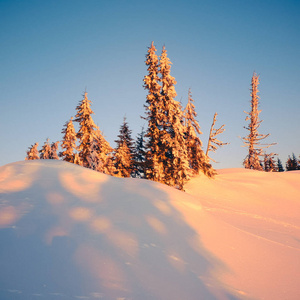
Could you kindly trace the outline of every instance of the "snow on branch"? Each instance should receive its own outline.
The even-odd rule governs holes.
[[[230,143],[225,143],[217,139],[216,136],[224,132],[225,130],[224,126],[225,127],[224,123],[220,128],[214,128],[215,124],[217,120],[217,111],[214,115],[213,120],[213,122],[211,126],[209,137],[206,153],[206,156],[210,159],[215,162],[215,161],[208,156],[209,151],[215,152],[219,146],[220,147],[228,144]]]

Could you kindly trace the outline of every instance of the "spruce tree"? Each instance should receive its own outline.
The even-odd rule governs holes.
[[[147,140],[146,145],[146,161],[145,165],[146,175],[145,173],[146,178],[154,181],[163,182],[164,174],[164,168],[160,153],[161,147],[161,142],[160,121],[162,108],[161,107],[161,96],[160,92],[161,90],[158,65],[158,57],[156,54],[156,49],[153,42],[152,43],[148,50],[145,63],[148,67],[148,74],[144,78],[144,87],[148,92],[146,99],[146,105],[144,106],[146,110],[146,116],[145,118],[148,122],[148,127],[145,136]]]
[[[116,144],[117,144],[115,152],[115,170],[116,168],[115,174],[120,177],[130,177],[133,171],[133,163],[134,147],[133,140],[131,136],[131,131],[126,120],[125,116],[124,119],[123,123],[120,128],[119,134],[117,140],[115,140]]]
[[[249,115],[246,117],[246,121],[248,120],[250,121],[248,126],[243,128],[248,130],[250,134],[243,138],[245,147],[248,147],[248,154],[244,160],[244,164],[245,168],[257,170],[263,170],[263,166],[260,157],[264,155],[262,148],[267,148],[275,144],[269,144],[263,145],[259,142],[267,137],[271,134],[266,134],[266,135],[258,133],[258,129],[262,121],[259,117],[261,110],[258,109],[259,104],[258,87],[259,81],[259,77],[255,72],[252,77],[251,90],[251,112],[244,112]]]
[[[106,140],[103,135],[99,128],[96,132],[96,136],[92,143],[92,155],[95,162],[97,162],[97,167],[94,169],[109,175],[113,175],[115,171],[112,160],[113,160],[112,154],[113,150],[112,148]]]
[[[63,151],[59,153],[59,155],[63,160],[74,164],[75,160],[74,150],[76,150],[76,140],[77,142],[76,134],[72,120],[74,120],[72,116],[71,119],[65,124],[63,129],[62,132],[64,134],[61,146],[62,149],[64,149]]]
[[[39,152],[37,148],[38,148],[38,143],[33,144],[35,145],[30,145],[32,146],[28,148],[30,149],[25,153],[27,153],[27,157],[26,155],[25,160],[33,160],[40,159],[39,154]]]
[[[214,176],[216,173],[209,162],[209,159],[202,149],[202,142],[198,136],[200,134],[202,134],[199,123],[196,121],[197,114],[195,110],[194,100],[192,98],[192,94],[189,88],[188,97],[188,102],[183,113],[184,119],[185,131],[184,135],[185,137],[185,141],[187,148],[189,167],[193,175],[197,175],[201,172],[210,177]]]
[[[79,152],[79,156],[82,166],[87,167],[89,166],[88,158],[91,153],[92,149],[91,149],[93,142],[97,137],[96,132],[98,129],[93,120],[91,115],[94,113],[91,108],[91,102],[87,96],[87,92],[85,92],[83,99],[79,103],[79,104],[76,108],[77,112],[75,121],[79,123],[79,130],[76,137],[78,138],[79,142],[78,150]]]
[[[164,46],[160,57],[159,70],[160,70],[162,86],[161,93],[161,106],[162,110],[159,115],[158,118],[161,128],[161,137],[160,154],[159,159],[163,164],[165,174],[163,182],[171,186],[174,186],[182,190],[185,182],[189,179],[189,165],[187,149],[185,141],[185,128],[183,124],[183,114],[181,104],[174,99],[177,95],[175,89],[176,79],[170,75],[171,64]]]
[[[49,139],[47,139],[42,147],[43,148],[39,151],[40,155],[40,159],[50,159],[51,157],[51,147],[49,141]]]
[[[51,145],[50,159],[53,159],[58,160],[59,158],[57,153],[58,149],[59,141],[55,142],[54,141]]]
[[[265,154],[264,159],[264,171],[269,172],[277,172],[278,170],[277,166],[274,160],[274,153],[270,153],[272,154]]]
[[[294,153],[292,153],[292,157],[288,156],[288,159],[286,163],[286,170],[289,171],[295,170],[299,170],[300,168],[298,161]]]
[[[130,150],[125,142],[126,141],[122,141],[118,146],[115,151],[114,158],[114,163],[115,171],[114,175],[118,177],[130,177],[132,172],[132,158]]]
[[[146,171],[145,166],[146,156],[145,137],[145,132],[143,126],[141,131],[138,135],[136,140],[133,159],[133,170],[132,177],[137,178],[145,178]]]
[[[277,160],[277,168],[278,172],[284,172],[284,168],[280,159],[278,157]]]

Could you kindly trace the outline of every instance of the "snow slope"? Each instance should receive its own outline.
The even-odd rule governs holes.
[[[187,184],[185,193],[163,185],[145,180],[116,178],[71,164],[59,161],[36,160],[19,162],[0,167],[0,299],[162,299],[188,299],[300,299],[300,172],[266,173],[241,169],[220,170],[215,180],[200,176],[193,179]]]

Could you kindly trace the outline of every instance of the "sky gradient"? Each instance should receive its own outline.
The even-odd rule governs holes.
[[[218,112],[217,126],[224,124],[226,131],[220,136],[220,140],[231,143],[219,149],[212,157],[219,162],[213,166],[218,169],[240,167],[247,152],[240,137],[247,136],[245,112],[250,110],[250,82],[254,71],[260,75],[260,105],[262,122],[259,132],[263,134],[272,134],[264,141],[278,143],[268,151],[277,153],[284,163],[290,154],[300,155],[299,129],[300,93],[300,1],[294,1],[160,1],[132,1],[128,0],[96,1],[30,1],[0,0],[0,33],[2,44],[0,48],[0,77],[1,95],[0,126],[1,148],[0,165],[24,159],[29,146],[39,141],[39,150],[47,138],[52,142],[62,140],[61,131],[66,121],[76,114],[76,108],[86,88],[94,113],[93,118],[113,148],[123,119],[126,115],[134,139],[146,122],[141,118],[145,111],[144,106],[147,92],[143,89],[143,78],[147,73],[145,58],[148,48],[153,40],[159,56],[164,45],[172,64],[171,74],[176,80],[177,100],[186,106],[189,87],[196,105],[197,118],[203,133],[200,137],[205,148],[214,113]]]

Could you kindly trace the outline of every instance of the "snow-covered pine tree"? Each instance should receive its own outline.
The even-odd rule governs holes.
[[[93,154],[94,158],[98,161],[96,170],[102,172],[109,175],[113,175],[115,171],[115,169],[113,165],[113,158],[112,154],[113,150],[111,146],[109,144],[104,137],[102,133],[99,129],[97,129],[96,134],[96,138],[94,139],[92,148],[94,152]]]
[[[75,160],[74,150],[76,150],[76,140],[77,142],[76,134],[73,123],[73,117],[71,117],[71,119],[65,123],[62,133],[64,134],[63,139],[61,144],[61,148],[65,150],[59,153],[59,155],[63,160],[74,164]]]
[[[274,160],[274,155],[276,154],[272,153],[270,154],[265,154],[264,159],[264,171],[269,172],[277,172],[277,166]]]
[[[299,170],[300,168],[298,161],[294,153],[292,153],[292,157],[288,156],[288,159],[286,163],[286,170],[289,171],[295,170]]]
[[[39,154],[38,148],[37,150],[39,144],[37,143],[33,144],[35,145],[30,145],[32,146],[28,148],[30,149],[25,153],[27,153],[27,157],[26,155],[25,160],[33,160],[40,159]]]
[[[277,160],[277,168],[278,172],[284,172],[284,168],[280,159],[278,157]]]
[[[118,177],[130,177],[132,172],[132,156],[130,150],[125,142],[126,141],[122,141],[118,146],[115,151],[114,158],[114,163],[115,171],[114,175]]]
[[[225,125],[223,125],[217,129],[214,128],[217,118],[217,111],[214,115],[213,120],[213,122],[211,126],[208,142],[206,153],[206,156],[209,157],[208,155],[209,151],[215,152],[217,148],[226,145],[230,143],[225,143],[217,139],[216,136],[224,132],[225,130]],[[212,160],[211,158],[208,159]]]
[[[82,166],[87,167],[89,166],[88,157],[91,152],[91,147],[93,142],[97,137],[96,132],[98,129],[93,120],[91,115],[94,113],[91,108],[91,102],[87,96],[87,92],[85,92],[83,99],[79,103],[77,107],[76,106],[77,113],[75,117],[75,121],[79,123],[79,130],[76,136],[79,141],[78,152],[79,150],[79,156]]]
[[[58,160],[59,158],[57,153],[58,149],[59,141],[55,142],[54,141],[51,145],[51,148],[50,159],[53,159]]]
[[[163,164],[165,174],[163,180],[167,185],[174,186],[182,190],[185,183],[189,178],[189,163],[187,149],[185,139],[185,128],[183,122],[183,114],[181,104],[174,99],[177,95],[175,89],[176,79],[170,75],[171,64],[164,46],[160,57],[159,68],[161,76],[162,87],[161,92],[161,111],[158,118],[161,128],[161,134],[160,154],[159,159]]]
[[[260,141],[268,137],[271,134],[266,134],[266,135],[258,133],[258,129],[262,121],[259,117],[261,110],[258,110],[259,103],[258,88],[259,80],[259,76],[255,72],[252,77],[251,90],[251,111],[249,112],[244,111],[248,116],[246,117],[246,121],[249,120],[250,122],[248,126],[243,128],[248,130],[250,134],[243,138],[245,147],[248,147],[248,154],[244,160],[243,164],[245,168],[257,170],[263,170],[263,165],[261,161],[260,156],[264,155],[262,148],[267,148],[276,143],[261,145]]]
[[[160,117],[162,112],[161,103],[161,96],[160,92],[161,90],[158,65],[158,57],[156,54],[156,49],[153,42],[152,43],[148,50],[145,63],[148,66],[147,70],[149,74],[144,77],[144,88],[149,91],[146,100],[146,105],[144,105],[146,112],[146,116],[144,119],[148,121],[148,127],[145,135],[146,139],[146,164],[145,162],[146,175],[145,173],[146,178],[154,181],[163,182],[164,174],[164,168],[160,153],[161,147]]]
[[[102,167],[101,164],[100,158],[98,154],[98,146],[96,140],[94,139],[91,143],[89,150],[89,155],[87,155],[87,163],[86,167],[96,171]]]
[[[40,153],[40,159],[50,159],[51,155],[51,147],[49,141],[49,139],[47,139],[42,147],[43,148],[39,151]]]
[[[118,138],[119,139],[115,140],[116,144],[115,156],[114,161],[115,159],[115,167],[116,169],[115,174],[120,177],[130,177],[130,176],[133,171],[133,165],[134,145],[133,140],[131,136],[131,131],[126,120],[126,117],[124,117],[123,123],[120,128]],[[124,155],[124,157],[121,156]]]
[[[209,159],[202,149],[202,142],[198,136],[198,134],[202,134],[201,129],[200,131],[200,126],[196,119],[197,114],[195,110],[194,99],[193,101],[191,91],[189,88],[188,95],[188,102],[183,113],[185,130],[185,141],[187,148],[188,158],[189,162],[189,166],[193,175],[198,174],[201,172],[210,177],[216,174],[216,171],[214,170],[209,162]]]
[[[145,132],[143,126],[142,129],[140,133],[138,134],[135,145],[133,160],[133,170],[132,177],[137,178],[145,178],[145,174],[146,172],[145,167],[146,155],[145,138],[144,140],[145,135]]]

